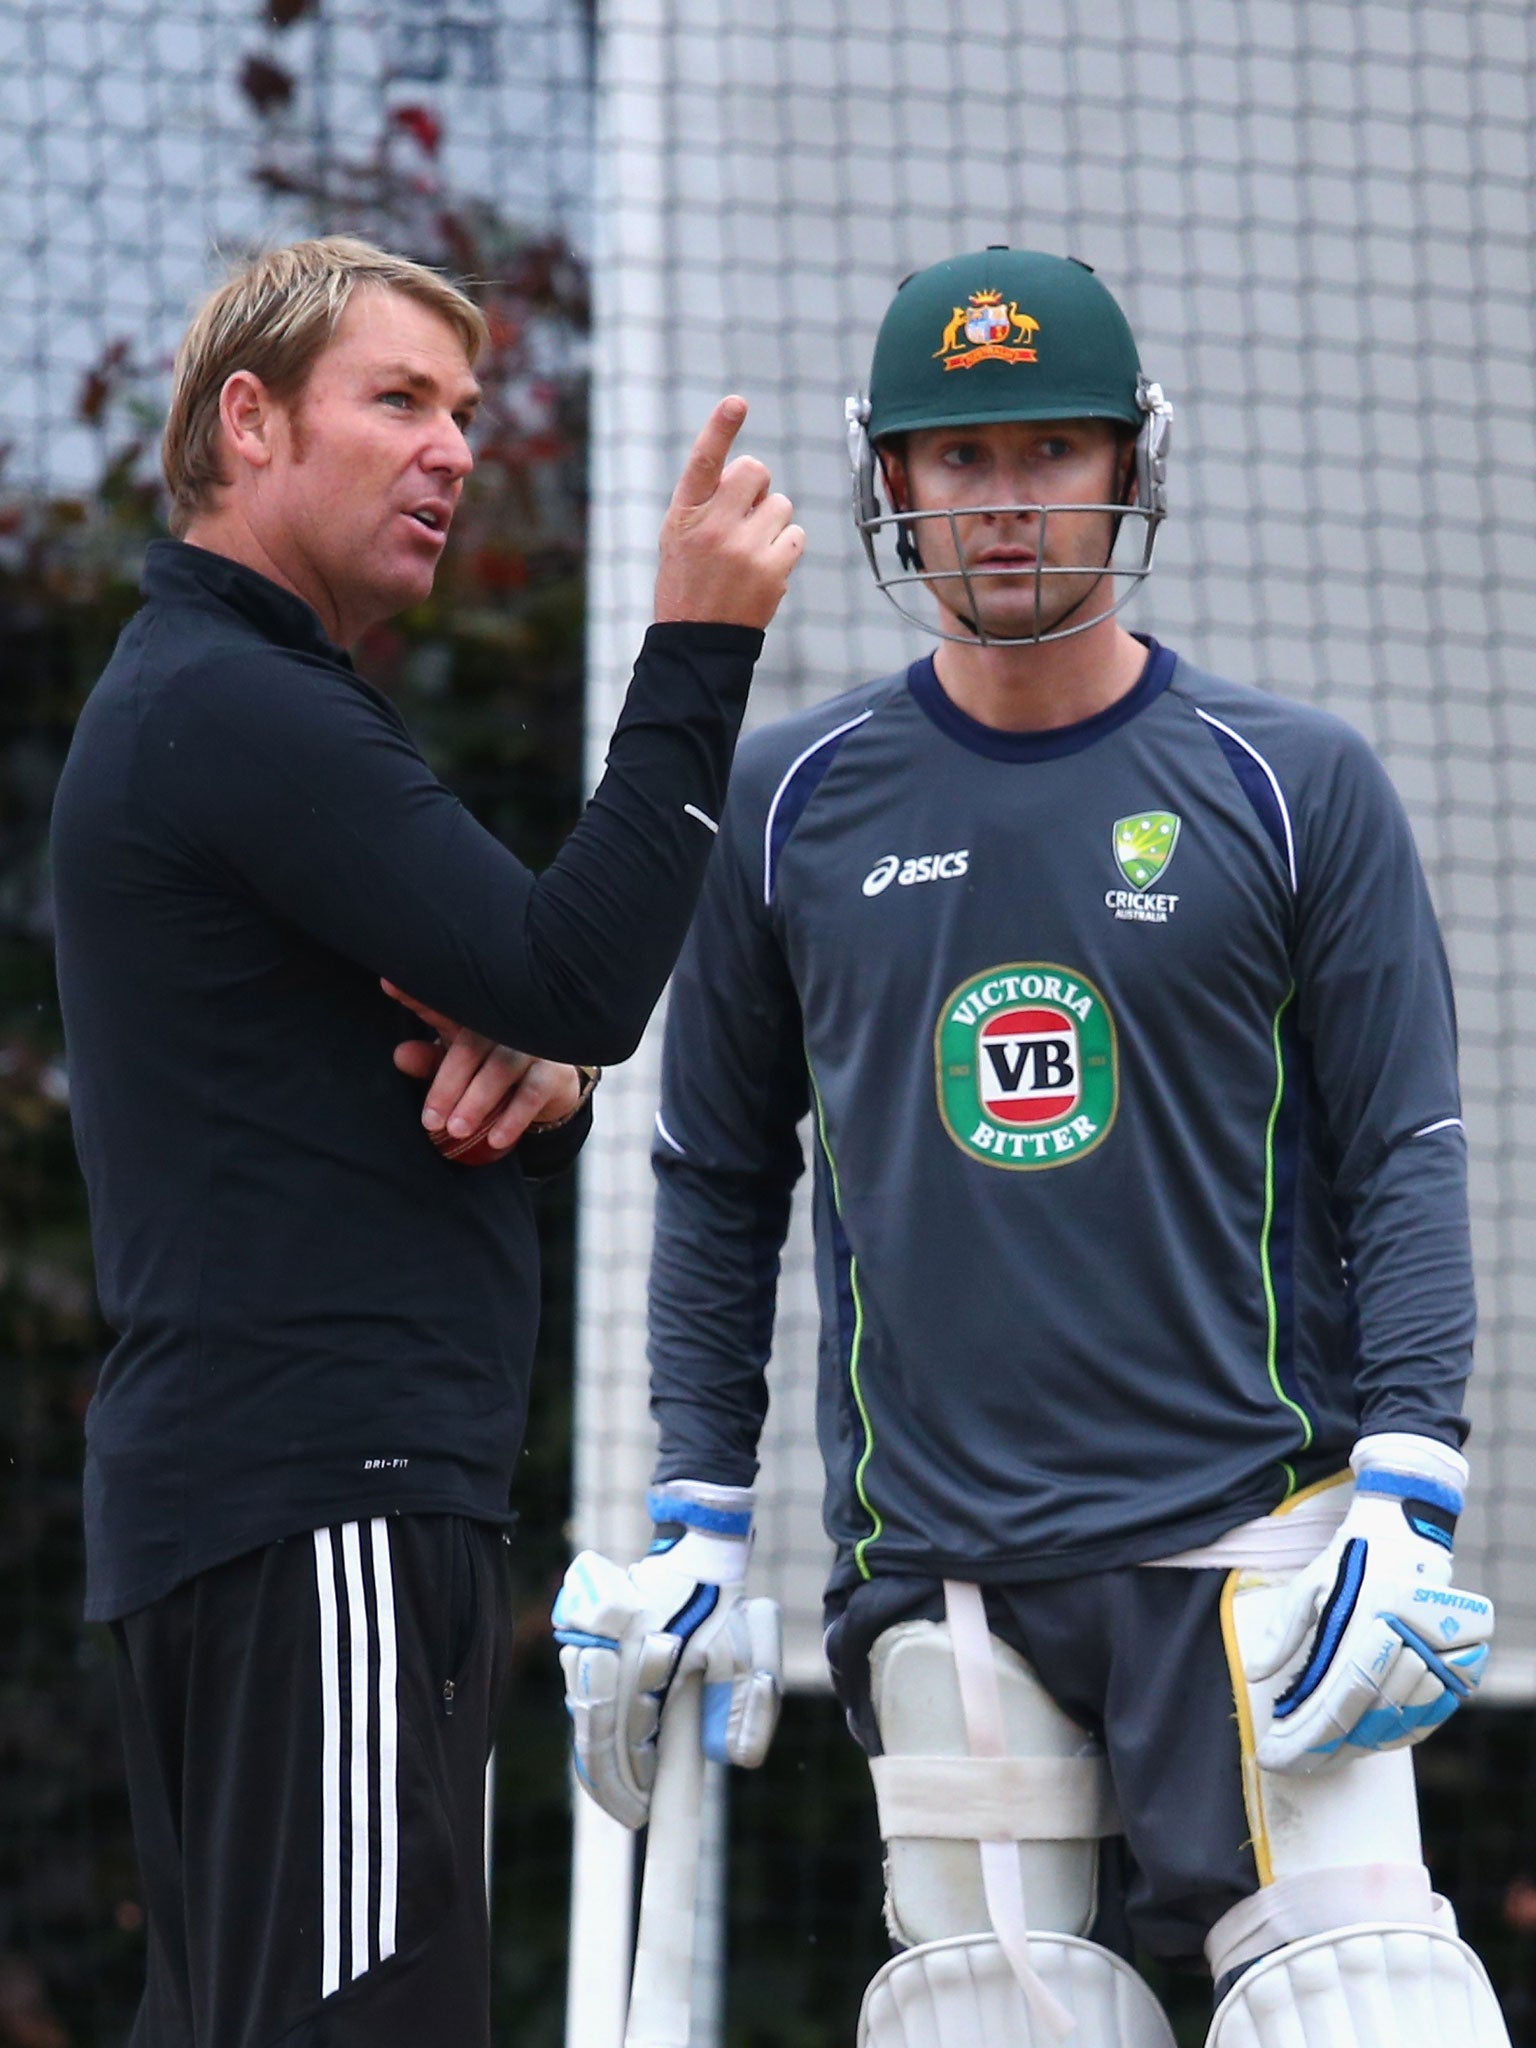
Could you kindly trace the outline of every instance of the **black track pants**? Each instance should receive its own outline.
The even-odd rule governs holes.
[[[488,1935],[484,1879],[484,1776],[511,1628],[507,1541],[500,1530],[447,1515],[361,1521],[284,1540],[187,1581],[162,1600],[114,1624],[134,1832],[148,1906],[148,1980],[129,2048],[488,2048]]]

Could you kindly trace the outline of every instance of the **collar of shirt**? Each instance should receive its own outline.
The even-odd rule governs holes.
[[[157,540],[147,550],[141,582],[144,597],[156,602],[193,605],[231,612],[272,643],[353,669],[350,657],[327,636],[314,610],[302,599],[240,562],[180,540]]]
[[[938,728],[974,753],[1001,761],[1034,762],[1058,758],[1090,747],[1138,715],[1169,686],[1177,656],[1150,637],[1134,635],[1147,649],[1147,661],[1130,691],[1098,713],[1072,724],[1043,731],[1004,731],[976,721],[947,695],[937,677],[932,654],[910,665],[907,684],[918,705]]]

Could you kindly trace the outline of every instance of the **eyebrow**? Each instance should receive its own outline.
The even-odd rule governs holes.
[[[396,361],[379,365],[374,373],[377,380],[404,384],[415,390],[436,392],[439,388],[438,378],[404,363]],[[470,387],[460,403],[464,405],[477,405],[483,396],[483,388],[473,380]]]

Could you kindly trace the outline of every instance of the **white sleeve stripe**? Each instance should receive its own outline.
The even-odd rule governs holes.
[[[1248,740],[1235,730],[1200,707],[1194,706],[1197,716],[1225,734],[1246,752],[1261,768],[1269,783],[1279,808],[1285,834],[1287,865],[1293,894],[1297,892],[1299,884],[1293,829],[1290,814],[1278,779],[1271,765]]]
[[[687,1157],[685,1148],[670,1131],[664,1121],[660,1109],[655,1113],[654,1122],[656,1130],[665,1143],[680,1156]]]
[[[691,803],[686,803],[683,807],[684,814],[692,817],[704,825],[713,834],[718,834],[719,824],[700,808]]]
[[[1418,1138],[1446,1129],[1466,1130],[1463,1119],[1459,1117],[1446,1117],[1422,1127],[1409,1134],[1413,1138]]]
[[[772,849],[774,824],[780,803],[787,789],[801,766],[822,748],[870,718],[874,714],[871,707],[818,738],[793,761],[779,783],[769,807],[764,830],[764,904],[772,904]]]

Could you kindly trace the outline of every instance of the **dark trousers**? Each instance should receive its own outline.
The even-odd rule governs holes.
[[[132,1816],[147,1905],[148,1982],[129,2048],[489,2048],[489,1943],[484,1878],[484,1777],[510,1636],[511,1594],[507,1542],[501,1530],[447,1515],[379,1518],[289,1538],[209,1571],[113,1626]]]
[[[989,1630],[1024,1656],[1060,1709],[1104,1744],[1124,1830],[1101,1858],[1101,1925],[1093,1931],[1107,1946],[1124,1949],[1123,1927],[1153,1956],[1174,1963],[1199,1963],[1205,1935],[1220,1916],[1259,1887],[1243,1793],[1243,1758],[1219,1602],[1228,1575],[1222,1570],[1129,1567],[1071,1578],[983,1587]],[[879,1576],[829,1606],[828,1652],[834,1683],[856,1737],[874,1754],[880,1749],[869,1698],[868,1653],[878,1635],[901,1619],[944,1619],[943,1587],[927,1580]]]

